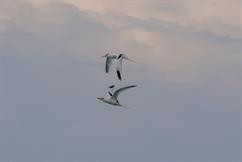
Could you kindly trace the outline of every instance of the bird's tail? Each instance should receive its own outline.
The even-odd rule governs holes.
[[[126,57],[125,59],[138,65],[143,65],[143,63],[138,62]]]
[[[128,60],[134,63],[139,64],[137,62],[131,59],[126,57],[126,60]]]
[[[129,107],[121,105],[120,104],[121,107],[132,110],[136,110],[133,108]]]

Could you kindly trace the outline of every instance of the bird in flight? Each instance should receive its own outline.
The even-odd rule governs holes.
[[[122,80],[122,75],[121,77],[122,71],[122,63],[123,59],[128,60],[132,62],[136,63],[136,62],[128,58],[127,56],[123,54],[119,54],[118,56],[114,55],[107,54],[104,56],[101,57],[106,57],[106,61],[105,72],[108,73],[110,68],[111,67],[114,60],[116,61],[116,72],[119,80]]]
[[[128,89],[132,88],[137,87],[137,85],[133,85],[124,87],[116,90],[114,93],[112,92],[114,87],[114,85],[110,86],[109,85],[109,89],[112,91],[108,91],[109,98],[96,98],[108,104],[115,105],[113,106],[117,106],[126,107],[122,105],[121,105],[118,100],[118,97],[120,93]]]

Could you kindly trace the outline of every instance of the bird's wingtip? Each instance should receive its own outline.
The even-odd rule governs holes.
[[[117,75],[119,80],[122,80],[120,71],[117,71]]]
[[[114,88],[115,86],[116,85],[113,85],[109,86],[109,88]]]

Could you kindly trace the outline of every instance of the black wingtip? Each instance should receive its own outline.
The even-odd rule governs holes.
[[[109,95],[112,97],[113,96],[111,92],[108,91]]]
[[[121,76],[120,71],[117,71],[117,73],[119,80],[121,80]]]
[[[120,59],[123,54],[120,54],[117,59]]]
[[[114,88],[115,86],[116,85],[113,85],[109,86],[109,88]]]

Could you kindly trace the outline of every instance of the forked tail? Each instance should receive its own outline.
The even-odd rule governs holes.
[[[134,110],[136,109],[129,107],[121,105],[119,106],[127,109]]]

